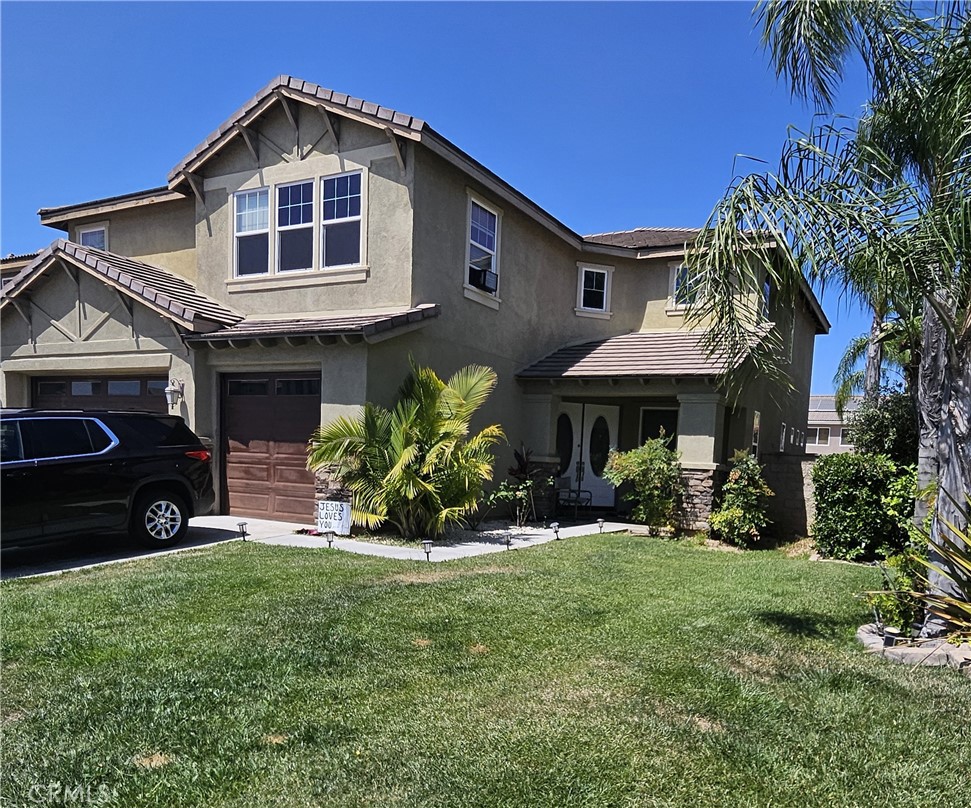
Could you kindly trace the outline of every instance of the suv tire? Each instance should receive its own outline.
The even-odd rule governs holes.
[[[142,545],[150,549],[156,549],[168,547],[178,544],[186,534],[188,527],[188,508],[183,497],[173,492],[162,489],[156,489],[138,495],[132,513],[132,530],[134,538]]]

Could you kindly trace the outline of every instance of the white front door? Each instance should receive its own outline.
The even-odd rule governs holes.
[[[563,403],[560,409],[560,422],[564,414],[569,420],[569,430],[565,429],[566,424],[558,425],[558,449],[561,459],[562,474],[570,478],[572,488],[589,491],[592,496],[591,504],[596,507],[612,507],[615,503],[615,489],[602,475],[610,448],[616,448],[619,424],[619,406]],[[569,461],[565,462],[567,434],[571,436]]]

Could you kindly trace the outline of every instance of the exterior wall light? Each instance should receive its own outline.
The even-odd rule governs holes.
[[[426,555],[426,560],[430,562],[430,554],[432,547],[432,541],[427,539],[422,541],[422,548]]]
[[[556,540],[559,540],[559,530],[560,526],[558,522],[551,522],[550,527],[554,532]]]
[[[164,393],[168,407],[177,406],[184,397],[184,382],[176,379],[171,379],[168,386],[165,388]]]

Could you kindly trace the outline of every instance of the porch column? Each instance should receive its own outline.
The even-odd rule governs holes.
[[[724,401],[719,393],[685,393],[678,395],[680,409],[678,425],[678,448],[682,453],[681,462],[683,466],[694,468],[714,468],[718,463],[717,458],[723,439],[724,415],[723,417]]]
[[[718,393],[687,393],[678,395],[680,407],[678,427],[678,447],[682,454],[681,461],[685,486],[683,506],[684,527],[700,530],[707,528],[715,497],[720,487],[722,471],[718,469],[717,457],[723,440],[724,416],[724,401]]]

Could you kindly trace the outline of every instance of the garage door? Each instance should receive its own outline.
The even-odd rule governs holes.
[[[225,471],[224,494],[229,514],[268,518],[311,524],[314,517],[314,476],[306,470],[306,447],[311,434],[320,425],[320,374],[264,373],[224,376],[223,382],[224,466]]]
[[[164,391],[168,383],[166,377],[150,376],[114,376],[108,377],[92,376],[74,377],[34,377],[32,384],[32,406],[47,409],[90,409],[137,410],[167,413]]]

